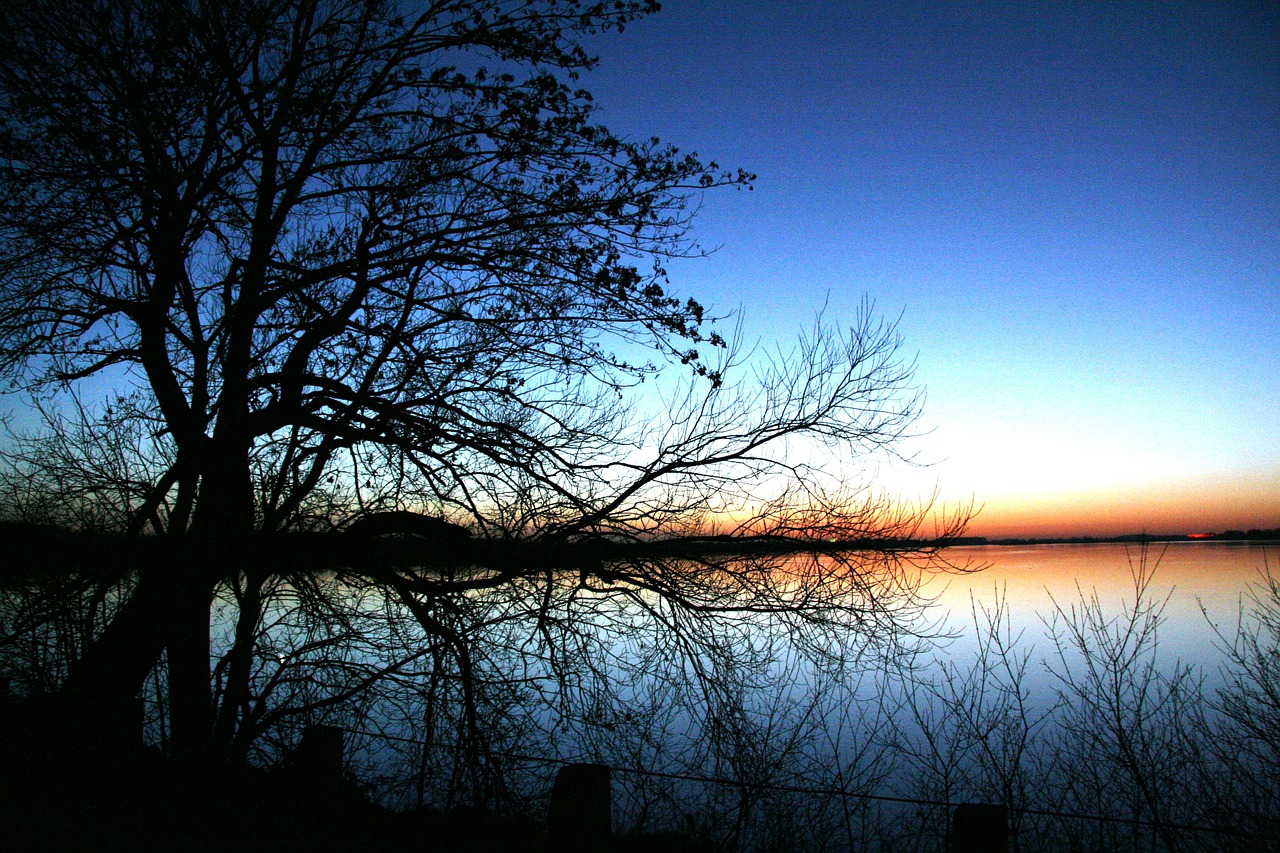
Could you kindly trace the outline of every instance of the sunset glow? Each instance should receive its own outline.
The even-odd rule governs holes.
[[[1107,489],[1071,494],[1052,494],[990,501],[969,529],[973,535],[993,537],[1112,536],[1139,533],[1162,534],[1275,528],[1277,507],[1280,503],[1280,488],[1274,471],[1242,476],[1158,486],[1131,486],[1121,489]]]
[[[827,318],[849,317],[865,294],[896,317],[928,397],[920,436],[902,448],[925,468],[886,464],[877,478],[885,488],[912,498],[938,491],[949,506],[971,499],[984,507],[971,532],[996,536],[1097,535],[1280,527],[1280,348],[1280,53],[1280,14],[1274,4],[1057,6],[851,3],[743,4],[711,0],[666,4],[662,13],[598,44],[602,64],[588,79],[609,126],[663,139],[759,176],[753,191],[707,198],[697,232],[713,256],[672,265],[672,282],[720,311],[737,310],[749,340],[788,340],[824,306]]]

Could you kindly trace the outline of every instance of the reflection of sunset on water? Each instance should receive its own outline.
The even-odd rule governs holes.
[[[1000,592],[1004,595],[1015,630],[1025,628],[1027,641],[1044,648],[1045,627],[1041,617],[1049,619],[1056,605],[1068,612],[1084,596],[1096,594],[1105,611],[1117,614],[1127,605],[1132,606],[1135,594],[1130,565],[1139,566],[1143,558],[1141,545],[1103,543],[1095,544],[958,547],[945,552],[990,566],[974,575],[936,578],[939,609],[951,611],[952,624],[963,630],[972,630],[971,601],[990,607]],[[1218,660],[1212,648],[1214,638],[1206,617],[1230,636],[1234,631],[1242,595],[1269,565],[1276,571],[1280,546],[1275,543],[1174,542],[1149,544],[1146,554],[1146,566],[1153,571],[1146,596],[1159,601],[1169,598],[1164,614],[1167,621],[1160,634],[1164,653],[1188,663],[1207,663]]]

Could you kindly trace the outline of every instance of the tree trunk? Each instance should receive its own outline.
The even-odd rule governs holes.
[[[252,533],[253,506],[247,454],[240,454],[238,466],[226,459],[206,460],[208,475],[202,478],[191,532],[140,543],[134,563],[139,573],[136,587],[71,671],[61,691],[84,730],[84,736],[92,738],[101,721],[125,717],[115,712],[135,700],[163,653],[167,651],[172,754],[184,761],[198,762],[213,753],[214,718],[210,672],[210,604],[217,581],[241,570],[252,556],[245,550]]]
[[[212,595],[212,583],[198,581],[199,576],[208,577],[207,562],[210,554],[202,553],[201,543],[194,543],[193,560],[196,578],[184,579],[175,585],[166,612],[166,639],[172,756],[181,762],[198,763],[211,754],[213,717],[210,677],[210,606]]]
[[[61,690],[63,696],[91,711],[96,706],[114,707],[137,696],[147,676],[159,660],[166,644],[163,615],[173,595],[174,580],[167,566],[153,564],[141,566],[138,583],[130,597],[122,604],[100,636],[90,644],[85,653],[74,665]]]
[[[210,661],[210,608],[213,590],[219,579],[238,575],[248,556],[244,549],[253,531],[253,494],[247,452],[212,452],[206,457],[189,542],[189,563],[169,567],[179,579],[167,612],[166,639],[168,658],[170,718],[173,753],[181,761],[199,762],[213,754],[215,717],[211,686]]]
[[[215,725],[215,741],[218,749],[235,759],[243,757],[241,746],[248,748],[241,735],[251,698],[250,686],[253,667],[253,653],[257,636],[258,621],[262,611],[262,591],[264,579],[260,573],[249,571],[242,577],[242,586],[237,595],[237,620],[234,642],[228,656],[225,686],[221,704],[217,711]]]
[[[100,634],[75,663],[60,691],[70,729],[63,734],[92,748],[115,740],[124,734],[111,728],[131,718],[131,711],[147,679],[167,647],[170,655],[170,697],[181,697],[195,690],[184,678],[194,678],[197,671],[203,671],[203,690],[208,694],[208,618],[211,587],[207,574],[190,570],[194,549],[182,537],[166,542],[150,541],[137,550],[134,565],[138,572],[137,584]],[[197,705],[175,703],[173,745],[188,753],[199,749],[200,738],[191,734],[202,724],[186,710]],[[199,643],[194,641],[194,628],[199,621],[205,633]],[[175,642],[177,626],[184,626],[186,643]],[[198,665],[194,660],[196,653],[203,656]]]

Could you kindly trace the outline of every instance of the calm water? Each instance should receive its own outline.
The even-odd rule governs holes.
[[[930,707],[929,691],[918,691],[920,716],[913,719],[894,691],[913,693],[910,685],[869,676],[817,699],[825,677],[801,664],[744,699],[751,712],[723,719],[743,725],[741,745],[719,729],[694,692],[680,690],[680,668],[648,678],[635,661],[642,651],[629,631],[601,637],[601,675],[632,680],[617,687],[618,708],[602,702],[604,716],[581,719],[563,728],[554,680],[538,671],[538,659],[528,656],[513,672],[543,678],[543,692],[512,702],[493,729],[496,751],[607,764],[617,769],[613,788],[616,826],[680,825],[663,810],[702,809],[732,827],[739,801],[737,789],[632,772],[723,778],[766,768],[775,781],[823,789],[837,785],[872,795],[925,800],[982,798],[972,753],[943,706]],[[1138,546],[1100,544],[954,548],[945,552],[950,561],[988,567],[972,574],[936,576],[929,591],[939,598],[929,617],[946,620],[956,638],[936,648],[915,675],[926,682],[947,664],[963,669],[975,654],[973,608],[991,607],[1002,594],[1017,653],[1028,655],[1028,707],[1048,709],[1055,706],[1054,650],[1048,627],[1056,607],[1067,611],[1095,592],[1107,618],[1122,614],[1136,596],[1130,567],[1144,558]],[[1191,663],[1201,668],[1211,689],[1221,660],[1210,618],[1230,637],[1246,592],[1268,566],[1277,569],[1280,543],[1178,543],[1149,547],[1145,560],[1152,573],[1145,596],[1167,602],[1160,631],[1159,667]],[[349,756],[378,781],[377,796],[395,806],[446,802],[457,767],[451,747],[421,749],[418,743],[427,736],[419,703],[398,700],[366,709],[349,742]],[[872,835],[903,826],[906,840],[919,839],[924,823],[937,839],[945,836],[946,810],[920,811],[909,805],[880,805],[856,813]],[[512,790],[543,791],[550,785],[548,765],[529,762],[510,769]],[[1042,798],[1037,787],[1027,799],[1028,805],[1101,815],[1097,801]],[[944,785],[923,748],[922,717],[934,728],[930,746],[939,744],[952,772]],[[386,644],[376,631],[369,646],[351,649],[347,665],[373,665]],[[1028,753],[1055,754],[1055,727],[1041,726]],[[498,649],[504,640],[520,654],[527,625],[519,623],[511,631],[486,638]],[[280,649],[301,646],[310,634],[276,630]],[[366,608],[375,622],[383,609],[377,598]],[[438,741],[451,736],[443,724],[431,737]],[[569,698],[582,703],[593,697],[580,691]],[[614,669],[611,660],[629,661],[628,669]],[[441,703],[457,700],[441,687]]]
[[[1023,646],[1033,645],[1042,658],[1049,644],[1048,625],[1057,607],[1070,614],[1071,607],[1095,592],[1106,614],[1119,614],[1136,599],[1131,567],[1141,564],[1141,546],[1120,544],[1056,544],[1052,545],[958,547],[945,552],[954,562],[989,566],[975,574],[937,579],[932,589],[939,595],[938,612],[950,614],[948,624],[965,635],[973,634],[973,604],[988,608],[1003,594],[1013,631],[1023,631]],[[1280,542],[1178,542],[1147,546],[1146,563],[1152,574],[1146,589],[1146,597],[1167,602],[1159,633],[1161,658],[1167,662],[1177,660],[1215,670],[1218,660],[1210,619],[1228,636],[1234,635],[1243,596],[1251,583],[1257,583],[1266,567],[1280,568]],[[962,654],[967,642],[963,637],[950,648]]]

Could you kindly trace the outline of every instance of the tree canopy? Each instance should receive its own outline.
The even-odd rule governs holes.
[[[4,7],[0,40],[0,368],[20,387],[37,393],[107,376],[117,393],[70,413],[51,410],[55,429],[10,448],[10,468],[57,492],[61,509],[107,502],[120,530],[201,543],[198,558],[138,561],[115,610],[104,611],[62,689],[83,697],[134,695],[167,648],[175,737],[211,732],[241,745],[280,718],[260,680],[264,619],[279,572],[254,534],[329,530],[372,512],[407,510],[441,516],[476,535],[447,554],[373,565],[339,548],[349,570],[398,603],[473,685],[480,666],[474,644],[509,622],[560,651],[579,641],[573,607],[615,614],[600,602],[628,600],[694,652],[729,648],[713,621],[770,612],[799,631],[891,633],[895,608],[918,602],[897,560],[831,557],[832,544],[900,543],[917,535],[928,507],[896,507],[833,463],[890,447],[911,427],[920,403],[894,329],[866,307],[845,332],[820,322],[790,350],[745,353],[698,301],[673,289],[665,265],[701,252],[689,229],[700,193],[750,185],[753,178],[655,140],[623,139],[600,124],[580,77],[594,65],[581,40],[655,10],[657,3],[562,0],[38,0]],[[235,604],[239,627],[209,681],[209,604],[215,591]],[[829,555],[800,569],[766,549],[734,552],[714,535],[751,536]],[[478,590],[503,614],[479,616]],[[560,569],[579,571],[579,583],[561,589]],[[103,446],[113,461],[85,464]],[[473,730],[478,699],[464,696]],[[537,543],[536,553],[495,543]]]
[[[458,502],[485,463],[519,467],[549,487],[597,436],[592,383],[616,389],[652,368],[624,360],[615,344],[637,342],[715,379],[696,346],[724,344],[703,331],[703,306],[668,294],[661,261],[695,250],[686,237],[688,192],[749,181],[652,141],[622,141],[593,121],[591,98],[568,83],[592,62],[572,39],[580,32],[621,27],[643,4],[438,3],[402,10],[392,3],[230,3],[46,3],[8,11],[4,69],[3,348],[5,367],[68,381],[121,365],[142,381],[176,456],[152,498],[173,513],[166,524],[182,530],[203,512],[218,526],[286,528],[338,458],[355,446],[404,460]]]

